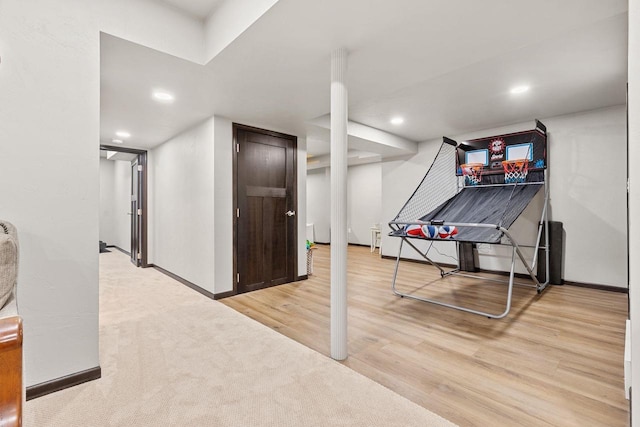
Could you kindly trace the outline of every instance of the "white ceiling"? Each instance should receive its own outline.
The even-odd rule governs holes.
[[[165,4],[182,11],[200,20],[204,20],[225,0],[152,0],[158,3]]]
[[[535,2],[519,0],[463,0],[444,2],[417,0],[321,0],[281,0],[206,66],[201,66],[107,35],[102,36],[101,140],[108,143],[117,129],[125,128],[133,134],[125,146],[152,148],[214,114],[239,122],[302,136],[310,135],[310,153],[318,155],[328,152],[328,141],[307,122],[329,113],[330,51],[342,45],[349,49],[349,119],[415,141],[456,134],[625,103],[627,60],[627,0],[539,0]],[[169,106],[152,102],[149,93],[157,87],[173,91],[177,100]],[[531,91],[516,97],[508,93],[511,86],[524,83],[531,85]],[[402,115],[406,122],[399,127],[388,123],[392,115]],[[195,6],[197,1],[174,3]]]

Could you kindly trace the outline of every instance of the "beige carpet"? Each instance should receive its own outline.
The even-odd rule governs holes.
[[[100,347],[102,378],[94,381],[27,402],[24,417],[25,426],[302,426],[453,426],[449,422],[346,367],[196,292],[152,269],[135,269],[121,252],[100,254]]]

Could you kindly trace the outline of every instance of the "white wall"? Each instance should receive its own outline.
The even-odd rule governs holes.
[[[100,158],[100,228],[99,239],[109,245],[116,246],[130,253],[131,239],[131,218],[128,214],[131,210],[131,162],[119,160],[114,161]]]
[[[0,182],[4,183],[0,216],[17,225],[20,240],[19,305],[24,321],[25,381],[27,386],[98,366],[98,215],[99,193],[98,151],[99,113],[99,63],[98,28],[85,7],[75,8],[77,2],[0,1],[0,94],[0,140],[3,144],[0,162]]]
[[[113,243],[109,243],[122,249],[129,252],[131,251],[131,216],[127,214],[131,212],[131,161],[116,160],[114,166],[114,175],[113,224],[114,228],[113,237]]]
[[[631,373],[633,396],[631,411],[633,415],[633,427],[640,426],[640,399],[638,395],[640,388],[640,293],[640,265],[637,261],[640,257],[640,168],[635,164],[630,164],[629,177],[630,188],[629,197],[629,211],[630,225],[629,230],[630,266],[629,290],[630,304],[631,334],[631,350],[632,366]],[[628,143],[630,163],[636,159],[640,158],[640,58],[638,54],[640,48],[640,0],[629,0],[629,60],[628,67],[629,139]]]
[[[206,20],[205,29],[206,63],[214,57],[239,36],[279,0],[225,0],[219,5],[211,16]]]
[[[214,220],[215,228],[215,274],[214,293],[230,292],[233,288],[233,196],[233,130],[231,121],[221,117],[215,117],[215,144],[214,148],[215,202]]]
[[[100,94],[100,32],[108,33],[181,58],[201,63],[206,59],[204,23],[159,2],[150,0],[95,0],[90,2],[79,0],[0,0],[0,124],[0,141],[13,141],[3,145],[3,154],[0,160],[0,180],[3,184],[3,202],[0,208],[0,217],[15,223],[19,230],[21,242],[21,264],[19,288],[21,314],[25,320],[25,383],[30,386],[99,366],[98,349],[98,258],[97,243],[99,239],[99,163],[98,158]],[[159,187],[150,176],[150,204]],[[149,220],[150,230],[159,230],[161,226],[151,214]],[[166,256],[149,246],[149,259]],[[218,38],[215,50],[222,51],[226,39]],[[245,29],[253,22],[249,16]],[[264,10],[271,6],[264,0]],[[211,278],[207,275],[205,282],[211,284]]]
[[[371,241],[371,226],[381,222],[381,191],[382,167],[380,163],[371,163],[366,165],[349,166],[347,180],[348,193],[347,200],[347,226],[351,231],[348,235],[348,243],[355,244],[369,245]],[[329,243],[330,239],[330,168],[312,169],[307,172],[307,222],[314,224],[314,231],[315,241],[322,243]]]
[[[307,223],[314,224],[314,241],[322,243],[330,243],[330,169],[328,168],[317,169],[309,170],[306,175],[307,203]]]
[[[186,60],[201,64],[205,64],[205,32],[203,23],[197,19],[172,7],[154,0],[94,0],[90,2],[79,0],[67,0],[53,2],[46,0],[29,1],[29,3],[50,3],[57,10],[50,15],[55,18],[60,14],[59,9],[65,7],[77,17],[91,20],[90,25],[95,29]]]
[[[307,274],[306,261],[306,234],[307,212],[307,195],[306,174],[307,162],[306,158],[307,148],[307,142],[305,138],[298,138],[297,143],[297,215],[297,229],[298,237],[297,241],[298,255],[298,276],[303,276]]]
[[[626,158],[626,127],[625,108],[621,106],[577,114],[541,119],[548,129],[549,149],[550,220],[563,222],[565,235],[564,280],[620,287],[627,287],[626,214],[626,170],[623,166]],[[382,172],[382,195],[383,217],[389,220],[394,217],[426,172],[442,141],[436,140],[421,143],[419,154],[407,161],[384,162]],[[504,248],[483,244],[479,251],[485,254],[480,260],[482,268],[507,270],[508,260],[504,258]],[[485,130],[466,135],[452,136],[458,141],[531,128],[535,125],[531,122],[501,128]],[[398,239],[383,236],[383,255],[395,255],[399,244]],[[533,209],[529,209],[523,220],[519,219],[519,227],[526,229],[538,221]]]
[[[627,272],[627,194],[626,189],[627,173],[625,165],[627,157],[626,108],[622,106],[594,112],[556,118],[546,120],[552,144],[550,149],[551,163],[550,185],[551,195],[551,218],[563,222],[566,233],[565,258],[565,279],[573,281],[608,285],[626,288],[628,283]],[[595,229],[597,236],[592,237]]]
[[[20,232],[21,258],[19,290],[21,315],[25,318],[25,380],[27,387],[98,366],[98,255],[97,246],[99,230],[99,163],[98,159],[100,92],[100,30],[188,59],[203,58],[203,28],[199,22],[151,1],[107,0],[83,1],[79,0],[37,1],[4,0],[0,2],[0,94],[0,141],[5,141],[0,169],[0,180],[3,184],[3,201],[0,216],[15,223]]]
[[[100,173],[100,199],[99,204],[100,208],[99,219],[99,240],[108,243],[115,240],[113,235],[114,227],[114,214],[113,210],[114,190],[114,168],[115,162],[100,157],[99,169]]]
[[[381,163],[372,163],[363,165],[351,166],[348,169],[348,195],[347,220],[348,228],[351,232],[348,235],[348,242],[354,244],[370,245],[371,241],[371,227],[381,221]]]
[[[152,150],[151,162],[148,172],[153,175],[154,187],[152,214],[154,218],[152,243],[154,247],[153,263],[211,292],[215,292],[214,261],[215,257],[214,246],[214,137],[214,119],[211,118]]]

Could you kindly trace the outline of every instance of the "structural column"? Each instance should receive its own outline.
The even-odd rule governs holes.
[[[332,52],[331,57],[331,173],[331,341],[331,358],[338,360],[345,360],[348,354],[347,349],[347,131],[348,113],[347,90],[346,82],[348,55],[346,48],[339,48]]]

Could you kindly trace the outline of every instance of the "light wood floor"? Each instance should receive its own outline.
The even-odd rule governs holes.
[[[430,410],[462,426],[628,426],[628,406],[623,389],[623,357],[627,294],[567,286],[551,286],[541,296],[528,287],[515,286],[511,313],[503,320],[495,320],[393,295],[390,288],[394,262],[370,253],[368,248],[351,246],[348,253],[349,357],[344,364]],[[221,300],[225,304],[301,343],[326,355],[330,353],[330,315],[329,246],[320,246],[314,253],[314,274],[309,280],[270,288]],[[441,280],[434,267],[413,263],[402,263],[398,283],[402,290],[473,305],[499,313],[506,297],[505,285],[474,281],[458,277]]]

